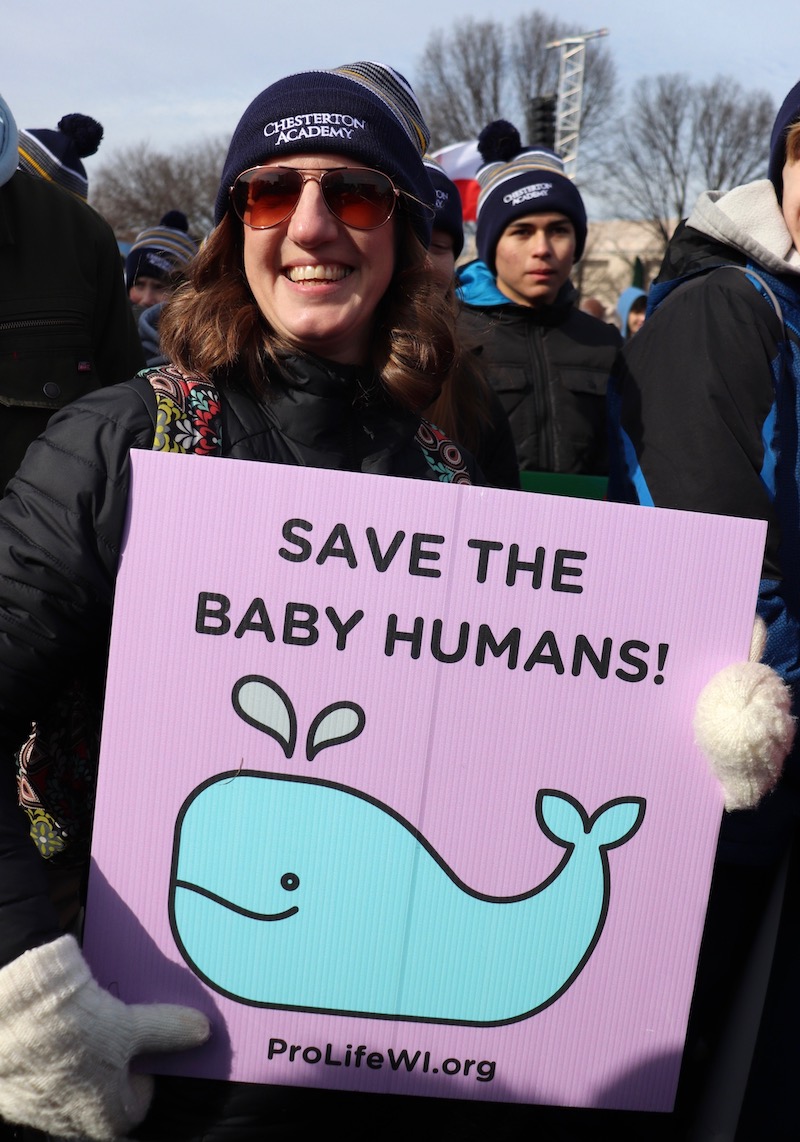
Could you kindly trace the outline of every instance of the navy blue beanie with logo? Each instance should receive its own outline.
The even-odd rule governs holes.
[[[382,63],[358,62],[333,69],[298,73],[276,81],[253,100],[244,113],[232,136],[215,204],[215,222],[219,224],[229,207],[229,190],[238,175],[249,168],[283,156],[316,153],[339,154],[387,174],[398,187],[425,205],[403,199],[415,231],[425,246],[429,244],[432,220],[433,190],[422,160],[431,137],[411,87],[400,73]]]
[[[434,190],[435,197],[434,201],[435,217],[433,221],[433,229],[442,230],[453,238],[453,252],[456,259],[461,254],[464,244],[463,212],[461,198],[458,189],[438,162],[430,158],[425,158],[424,163]]]
[[[782,171],[786,161],[786,136],[789,129],[800,120],[800,82],[798,82],[787,95],[776,117],[771,136],[768,176],[776,190],[778,200],[782,201],[783,185]]]
[[[572,222],[576,237],[575,262],[583,255],[587,233],[587,219],[584,203],[575,185],[564,173],[563,161],[555,152],[543,146],[523,147],[516,127],[504,120],[498,120],[486,126],[479,137],[478,148],[485,162],[476,175],[480,189],[477,207],[476,245],[479,257],[493,272],[496,246],[503,232],[510,223],[527,214],[553,212],[564,214]]]

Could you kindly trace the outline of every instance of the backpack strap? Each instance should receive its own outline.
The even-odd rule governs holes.
[[[415,437],[415,441],[422,451],[428,464],[440,482],[463,484],[473,484],[463,455],[457,445],[438,428],[427,420],[422,419]]]
[[[100,708],[89,699],[79,679],[60,698],[43,722],[36,722],[16,757],[19,800],[29,817],[31,836],[44,859],[68,862],[88,853],[91,817],[99,741]],[[152,450],[205,455],[222,455],[220,396],[214,384],[202,378],[187,376],[171,365],[144,370],[139,375],[150,383],[156,398],[157,411]]]
[[[777,317],[780,322],[783,336],[786,340],[786,326],[781,305],[776,295],[767,282],[755,270],[750,267],[732,263],[729,265],[718,267],[715,269],[732,269],[743,273],[757,285],[772,305]]]
[[[222,455],[221,397],[215,385],[205,378],[187,376],[174,366],[169,365],[142,371],[139,375],[149,382],[156,396],[157,414],[152,450],[203,455]]]
[[[762,294],[765,300],[769,301],[780,323],[784,341],[787,337],[786,325],[781,305],[774,291],[759,273],[752,267],[731,262],[698,269],[680,278],[661,283],[655,283],[650,289],[647,306],[647,317],[651,316],[660,305],[676,289],[694,279],[723,271],[732,270],[743,273]]]

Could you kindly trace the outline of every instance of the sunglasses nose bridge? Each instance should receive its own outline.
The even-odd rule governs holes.
[[[288,219],[290,229],[302,231],[305,240],[323,230],[327,230],[336,217],[335,213],[327,199],[324,188],[323,181],[327,172],[317,174],[297,170],[302,180],[299,187],[297,197]],[[317,184],[316,192],[307,193],[305,185],[310,182]]]

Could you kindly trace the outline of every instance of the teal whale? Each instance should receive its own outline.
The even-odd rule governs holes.
[[[540,829],[564,851],[555,870],[537,887],[513,897],[492,896],[469,889],[414,826],[386,805],[357,790],[330,781],[248,770],[216,775],[194,790],[183,804],[175,828],[169,909],[173,936],[185,961],[211,988],[242,1003],[256,1006],[415,1021],[472,1025],[497,1025],[521,1020],[552,1004],[578,976],[599,941],[609,906],[610,878],[608,851],[629,841],[644,820],[645,800],[635,797],[610,800],[590,817],[574,798],[556,790],[539,790],[535,810]]]

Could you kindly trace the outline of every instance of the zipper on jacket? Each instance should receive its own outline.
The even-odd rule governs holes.
[[[80,322],[74,319],[68,318],[21,318],[16,320],[0,321],[0,332],[24,329],[49,328],[62,328],[67,327],[80,328]]]
[[[553,471],[555,460],[555,443],[553,436],[555,427],[554,414],[550,397],[551,383],[543,341],[545,331],[543,326],[530,322],[528,326],[528,337],[531,359],[531,389],[535,416],[538,427],[537,438],[539,455],[538,460],[538,468],[542,471]]]

